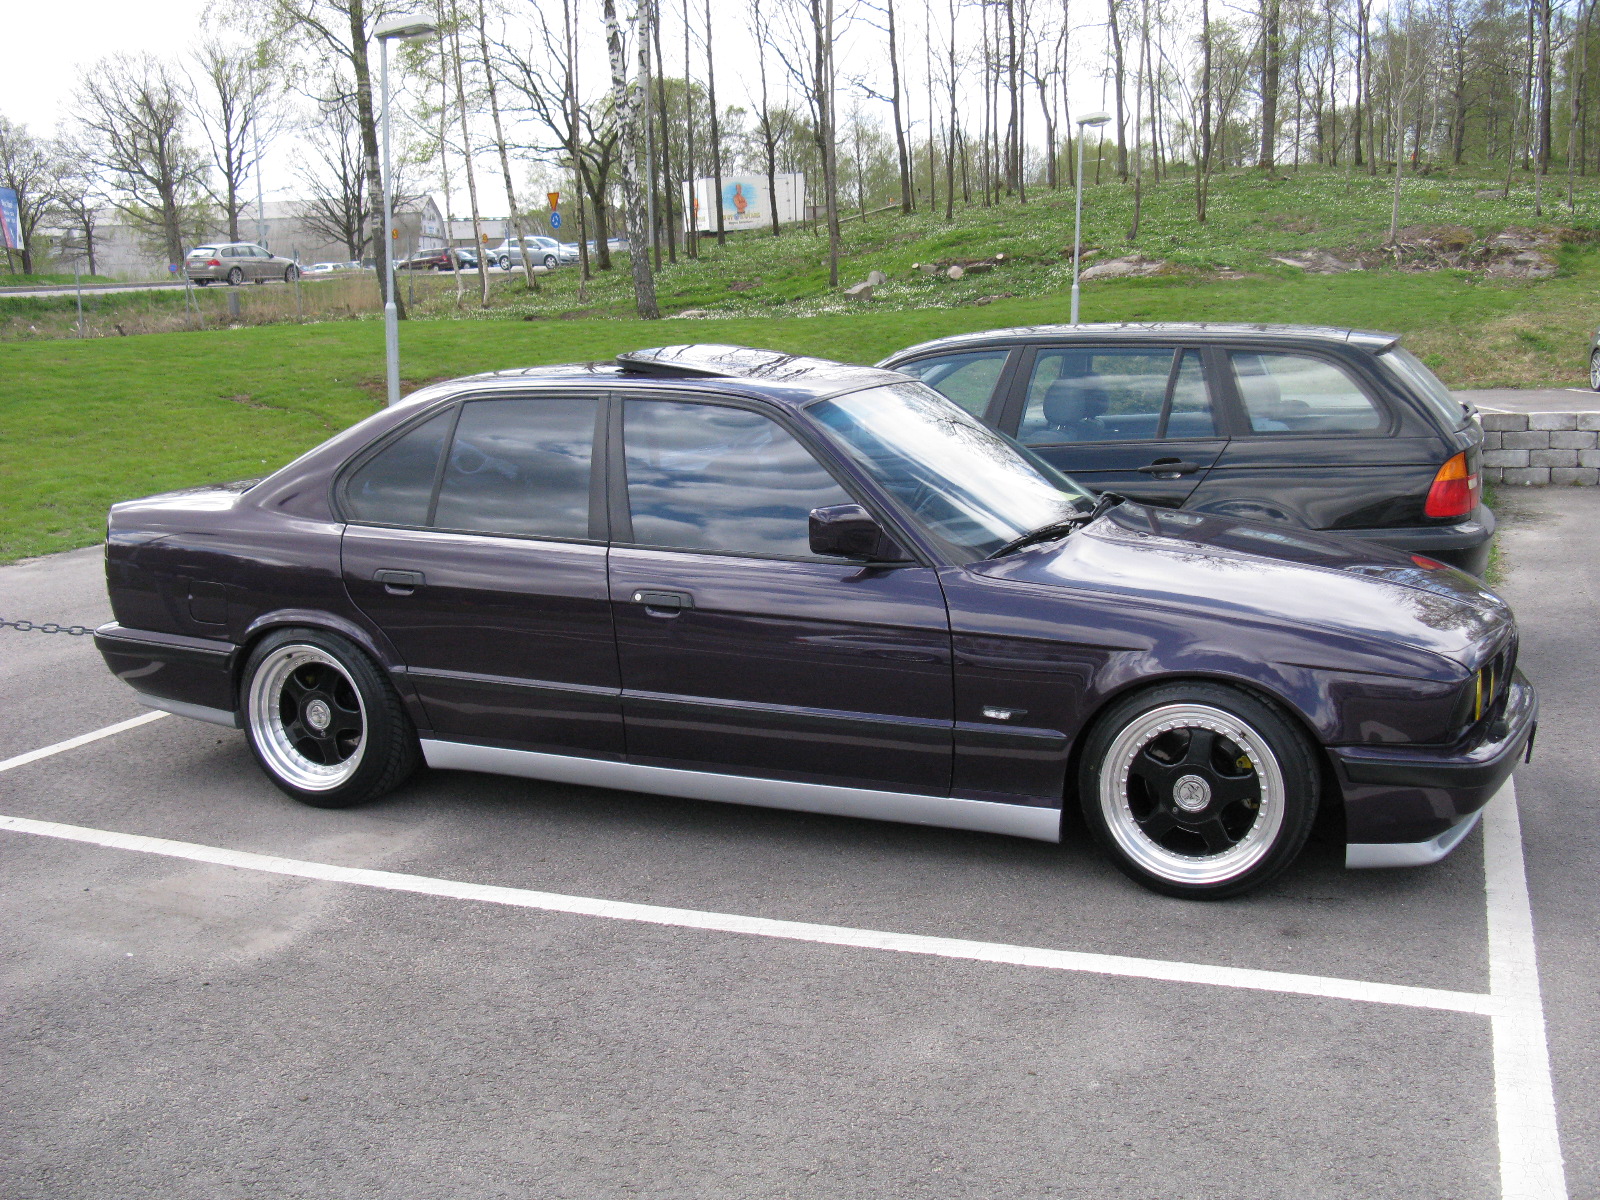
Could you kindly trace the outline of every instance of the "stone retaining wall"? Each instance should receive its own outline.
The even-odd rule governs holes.
[[[1565,413],[1483,413],[1480,417],[1485,433],[1482,463],[1485,480],[1513,485],[1577,485],[1600,486],[1600,411]]]

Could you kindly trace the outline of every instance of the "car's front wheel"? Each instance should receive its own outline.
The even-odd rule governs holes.
[[[299,278],[301,273],[297,267],[291,265],[285,270],[283,278],[285,283],[292,284],[296,282]]]
[[[305,804],[325,808],[346,807],[375,799],[402,783],[418,766],[419,750],[415,731],[391,685],[363,652],[342,637],[307,628],[271,633],[253,649],[243,675],[243,721],[252,752],[267,775],[284,792]]]
[[[1096,722],[1085,745],[1077,781],[1084,815],[1098,842],[1122,872],[1152,890],[1182,898],[1217,899],[1246,892],[1277,875],[1297,857],[1310,833],[1317,809],[1319,776],[1314,752],[1300,728],[1274,707],[1236,688],[1199,682],[1158,686],[1119,701]]]
[[[1589,376],[1591,388],[1600,392],[1600,348],[1591,353],[1589,364]]]
[[[544,261],[543,265],[548,268],[554,268],[557,264],[557,258],[553,255],[548,254],[544,257]]]
[[[508,256],[502,256],[497,260],[499,269],[503,271],[509,271],[511,268],[511,262]]]

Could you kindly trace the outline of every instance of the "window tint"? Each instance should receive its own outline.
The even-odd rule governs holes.
[[[802,445],[778,425],[764,416],[735,408],[682,402],[629,400],[624,409],[624,439],[628,496],[635,544],[753,554],[809,557],[809,513],[814,508],[852,502],[850,498]]]
[[[1442,421],[1447,429],[1458,429],[1468,424],[1469,418],[1465,407],[1422,361],[1401,346],[1377,356],[1377,361],[1397,377],[1407,390],[1423,399]]]
[[[894,368],[902,373],[914,376],[943,394],[975,416],[983,418],[1009,354],[1009,350],[993,350],[923,359]]]
[[[1018,439],[1028,445],[1216,436],[1212,408],[1198,351],[1182,351],[1175,376],[1173,347],[1068,347],[1038,351],[1029,381],[1026,404]],[[1171,413],[1168,418],[1169,389],[1171,393]]]
[[[425,525],[440,457],[455,413],[451,410],[434,417],[404,434],[355,471],[346,484],[344,496],[346,514],[350,520],[400,525]]]
[[[589,537],[589,482],[598,399],[587,397],[471,401],[464,404],[445,467],[432,524],[439,528],[481,532],[576,538]]]
[[[1383,417],[1370,399],[1343,370],[1327,360],[1297,354],[1235,351],[1231,355],[1238,387],[1253,433],[1315,433],[1376,431],[1384,425]]]

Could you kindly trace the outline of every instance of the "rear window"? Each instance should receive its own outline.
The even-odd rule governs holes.
[[[1454,430],[1465,426],[1469,419],[1466,410],[1450,391],[1422,361],[1406,349],[1398,346],[1377,356],[1380,363],[1410,392],[1422,400],[1430,410],[1442,420],[1446,429]]]
[[[197,247],[190,252],[190,257],[201,257],[216,256],[218,252],[216,247]]]

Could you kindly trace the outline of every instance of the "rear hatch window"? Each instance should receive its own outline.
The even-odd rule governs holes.
[[[1403,347],[1397,346],[1377,356],[1380,363],[1412,394],[1418,397],[1442,422],[1445,429],[1453,431],[1463,428],[1470,419],[1464,406],[1423,362]]]
[[[216,247],[197,247],[190,252],[189,258],[205,258],[217,256],[218,252]]]

